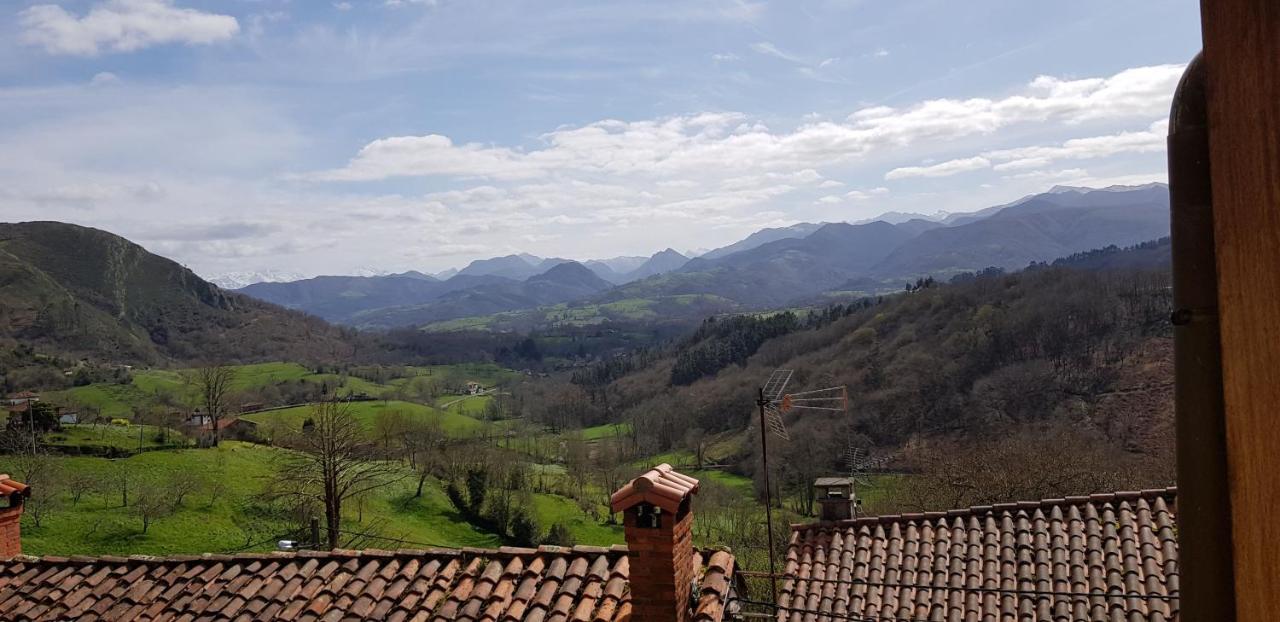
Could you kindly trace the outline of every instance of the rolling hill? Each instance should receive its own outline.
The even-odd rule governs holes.
[[[410,276],[406,274],[367,277],[355,276],[322,276],[304,280],[284,283],[258,283],[236,291],[265,301],[312,314],[333,322],[350,323],[355,315],[365,311],[427,303],[453,292],[477,287],[519,283],[512,279],[495,275],[458,274],[444,281],[424,275]]]
[[[350,336],[326,322],[239,294],[224,291],[180,265],[113,234],[91,228],[55,222],[28,222],[0,226],[0,338],[18,340],[51,351],[120,363],[156,363],[175,360],[225,359],[246,362],[260,360],[328,360],[349,355],[353,347]]]
[[[453,291],[425,304],[397,306],[356,313],[351,318],[352,322],[362,327],[379,328],[428,324],[440,321],[557,304],[587,298],[610,289],[613,285],[598,276],[590,269],[576,262],[559,263],[542,274],[531,277],[524,282],[505,280]],[[460,275],[452,280],[464,277]]]

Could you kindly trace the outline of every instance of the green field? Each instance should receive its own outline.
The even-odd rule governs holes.
[[[225,440],[218,449],[154,451],[120,460],[84,457],[58,457],[56,461],[65,477],[77,473],[105,473],[124,464],[133,479],[131,495],[149,486],[163,486],[166,478],[180,471],[196,471],[220,483],[221,489],[210,486],[191,494],[177,513],[156,522],[143,535],[141,521],[129,507],[122,507],[119,492],[86,494],[77,504],[63,494],[62,508],[49,514],[36,528],[28,515],[23,518],[23,552],[35,555],[72,555],[139,554],[162,555],[273,549],[275,539],[298,536],[288,532],[291,524],[263,511],[254,498],[273,471],[273,460],[282,450]],[[356,520],[362,509],[350,500],[345,508],[344,529],[353,532],[368,531],[407,542],[369,539],[362,546],[369,548],[419,548],[426,545],[496,547],[503,543],[499,537],[470,524],[452,509],[439,483],[430,479],[421,498],[413,498],[415,479],[409,476],[384,488],[363,503],[363,523]],[[555,522],[567,524],[578,543],[604,545],[622,542],[620,527],[602,525],[582,514],[572,500],[549,494],[535,494],[534,509],[544,533]],[[0,472],[8,467],[0,458]]]
[[[420,378],[458,384],[475,380],[488,388],[512,378],[515,373],[493,364],[483,363],[414,367],[404,368],[410,376],[397,378],[381,384],[352,375],[317,373],[298,363],[275,362],[235,366],[234,392],[242,393],[290,382],[304,382],[327,385],[339,395],[363,394],[376,396],[405,387]],[[160,394],[169,394],[179,403],[194,404],[198,401],[198,390],[188,379],[184,370],[148,369],[134,371],[131,384],[99,383],[48,393],[44,399],[55,404],[75,402],[98,409],[103,416],[113,418],[132,418],[134,406],[150,403]]]
[[[447,412],[434,408],[414,403],[398,401],[371,401],[367,402],[352,402],[349,407],[352,416],[368,429],[372,430],[378,415],[382,413],[397,412],[409,417],[438,422],[446,433],[456,436],[467,436],[483,430],[486,424],[471,417],[451,411]],[[241,417],[260,425],[272,421],[282,422],[292,429],[300,428],[302,424],[312,413],[312,406],[299,406],[288,408],[261,412]]]
[[[63,424],[59,430],[43,437],[46,443],[56,446],[107,447],[136,452],[140,448],[146,448],[183,443],[187,440],[181,433],[172,430],[168,431],[168,442],[161,442],[160,437],[161,428],[149,425],[133,425],[121,426],[117,425]]]
[[[582,429],[577,432],[585,440],[596,440],[606,438],[611,438],[624,435],[630,432],[631,424],[624,423],[622,424],[606,424]]]

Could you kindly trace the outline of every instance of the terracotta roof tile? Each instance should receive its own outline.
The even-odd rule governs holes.
[[[640,502],[647,502],[670,512],[675,512],[682,501],[690,495],[697,492],[699,488],[698,480],[674,471],[670,464],[663,463],[640,475],[611,495],[611,509],[615,512],[620,512]]]
[[[629,562],[626,547],[549,547],[522,549],[504,547],[498,550],[350,551],[188,556],[171,558],[140,557],[17,557],[0,563],[0,614],[28,620],[226,621],[237,620],[482,620],[488,622],[526,620],[625,621],[630,617]],[[718,551],[709,556],[704,580],[695,593],[697,621],[719,622],[731,597],[732,554]]]
[[[779,620],[828,620],[846,617],[958,620],[962,621],[1111,619],[1135,622],[1177,619],[1178,573],[1174,501],[1175,488],[979,506],[961,510],[867,517],[846,521],[793,526],[780,599]],[[702,589],[719,583],[713,557]]]
[[[0,474],[0,498],[5,498],[13,496],[24,498],[30,494],[30,490],[28,486],[11,478],[9,474]]]

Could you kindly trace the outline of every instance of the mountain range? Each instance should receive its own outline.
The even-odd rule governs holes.
[[[623,257],[582,262],[517,254],[474,261],[455,273],[432,276],[416,273],[368,277],[323,277],[283,283],[258,283],[238,290],[243,293],[336,322],[371,328],[423,325],[442,321],[560,305],[579,306],[653,304],[701,297],[691,311],[777,308],[825,293],[864,295],[900,290],[903,282],[926,276],[940,278],[990,267],[1013,269],[1111,245],[1128,246],[1168,235],[1168,188],[1161,183],[1144,186],[1098,189],[1062,187],[975,212],[956,214],[940,211],[931,215],[891,213],[877,219],[852,223],[806,223],[760,230],[739,241],[692,258],[669,248],[648,257]],[[667,312],[679,305],[663,304]]]

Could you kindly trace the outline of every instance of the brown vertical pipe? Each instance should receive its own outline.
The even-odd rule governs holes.
[[[1206,69],[1201,55],[1197,55],[1185,72],[1173,99],[1168,140],[1174,311],[1171,317],[1174,329],[1178,499],[1177,504],[1181,619],[1188,622],[1235,621],[1235,608],[1221,350],[1209,152],[1209,135],[1206,100]]]

